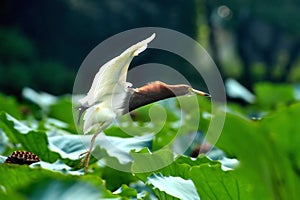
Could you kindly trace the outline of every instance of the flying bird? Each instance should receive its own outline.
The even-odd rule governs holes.
[[[79,110],[78,122],[80,122],[81,115],[84,114],[83,119],[83,130],[84,134],[94,134],[91,140],[90,146],[88,151],[83,153],[85,156],[82,161],[84,164],[84,169],[87,173],[90,158],[96,137],[105,129],[121,116],[131,111],[148,104],[168,98],[185,95],[193,93],[198,95],[210,97],[209,94],[192,88],[191,86],[183,84],[175,85],[171,85],[158,81],[149,83],[139,88],[132,88],[132,84],[126,81],[128,69],[132,59],[147,48],[148,43],[152,41],[155,37],[153,33],[150,37],[130,47],[118,56],[109,61],[100,68],[93,81],[91,88],[85,97],[79,100],[80,105]]]

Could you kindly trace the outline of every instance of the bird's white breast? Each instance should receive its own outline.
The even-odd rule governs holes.
[[[83,129],[85,134],[86,134],[92,130],[97,131],[97,129],[103,129],[103,127],[107,125],[112,123],[117,117],[117,115],[115,111],[113,110],[111,106],[107,106],[105,102],[103,102],[98,104],[97,104],[87,109],[83,119],[84,119],[84,125]]]

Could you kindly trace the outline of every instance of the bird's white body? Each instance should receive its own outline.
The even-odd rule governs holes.
[[[120,55],[112,59],[102,66],[96,75],[94,79],[91,87],[87,95],[79,101],[82,106],[88,107],[84,115],[83,120],[84,120],[83,129],[85,134],[96,131],[98,132],[103,130],[107,127],[116,119],[121,116],[123,112],[122,107],[124,103],[127,93],[127,88],[132,86],[131,84],[126,82],[127,72],[132,59],[147,48],[147,44],[153,40],[155,36],[155,33],[148,38],[132,46],[126,50]]]

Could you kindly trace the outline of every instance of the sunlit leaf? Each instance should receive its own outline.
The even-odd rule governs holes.
[[[99,158],[103,158],[107,160],[111,157],[117,158],[120,164],[127,164],[133,162],[133,160],[130,154],[131,150],[139,150],[150,145],[150,143],[153,137],[151,134],[143,136],[139,136],[128,138],[120,138],[116,137],[106,136],[104,134],[100,134],[95,143],[97,148],[94,151],[94,155],[98,157]],[[85,140],[82,141],[85,142]],[[104,155],[106,154],[107,156]]]
[[[228,80],[227,78],[225,85],[226,85],[226,89],[228,96],[230,96],[232,98],[239,98],[244,100],[249,103],[253,103],[255,100],[255,96],[245,87],[235,80],[230,78]]]
[[[131,198],[136,198],[137,196],[137,191],[135,189],[131,188],[124,184],[118,189],[120,190],[115,191],[114,194],[116,194],[120,195],[124,197]]]
[[[41,107],[44,111],[48,111],[50,106],[56,102],[58,98],[50,94],[43,92],[39,93],[30,88],[24,88],[22,92],[23,97],[28,100],[36,104]]]
[[[205,165],[191,167],[190,176],[194,183],[197,189],[199,195],[202,200],[211,199],[220,199],[224,200],[239,199],[246,199],[242,195],[244,188],[239,184],[241,184],[238,179],[234,174],[234,172],[228,171],[224,172],[219,165],[213,165],[213,166],[205,164]]]
[[[102,184],[102,180],[98,178],[88,177],[90,176],[85,177],[65,175],[47,170],[39,168],[32,168],[28,166],[23,165],[4,164],[0,166],[0,178],[2,187],[4,187],[7,195],[16,193],[24,197],[31,199],[70,199],[68,198],[75,199],[79,198],[90,199],[96,199],[102,197],[114,197],[111,193],[106,190]]]
[[[160,174],[153,174],[148,178],[146,183],[150,185],[154,188],[154,192],[157,196],[158,198],[163,200],[164,199],[168,200],[169,199],[176,199],[195,200],[200,199],[197,193],[194,185],[192,181],[190,180],[186,180],[180,177],[167,176],[163,176]]]
[[[152,152],[147,148],[145,148],[140,151],[136,152],[137,151],[133,151],[129,154],[133,157],[134,162],[131,168],[131,169],[133,173],[145,173],[155,171],[169,165],[169,164],[173,162],[174,158],[174,153],[167,149],[162,149],[158,151]]]

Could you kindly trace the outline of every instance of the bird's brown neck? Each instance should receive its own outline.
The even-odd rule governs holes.
[[[129,93],[128,94],[127,101],[125,101],[127,105],[124,105],[125,107],[124,113],[126,113],[143,106],[154,102],[172,97],[185,95],[189,93],[189,87],[190,86],[181,84],[182,85],[170,85],[163,83],[159,81],[157,81],[148,84],[137,89],[133,90],[133,92]]]

